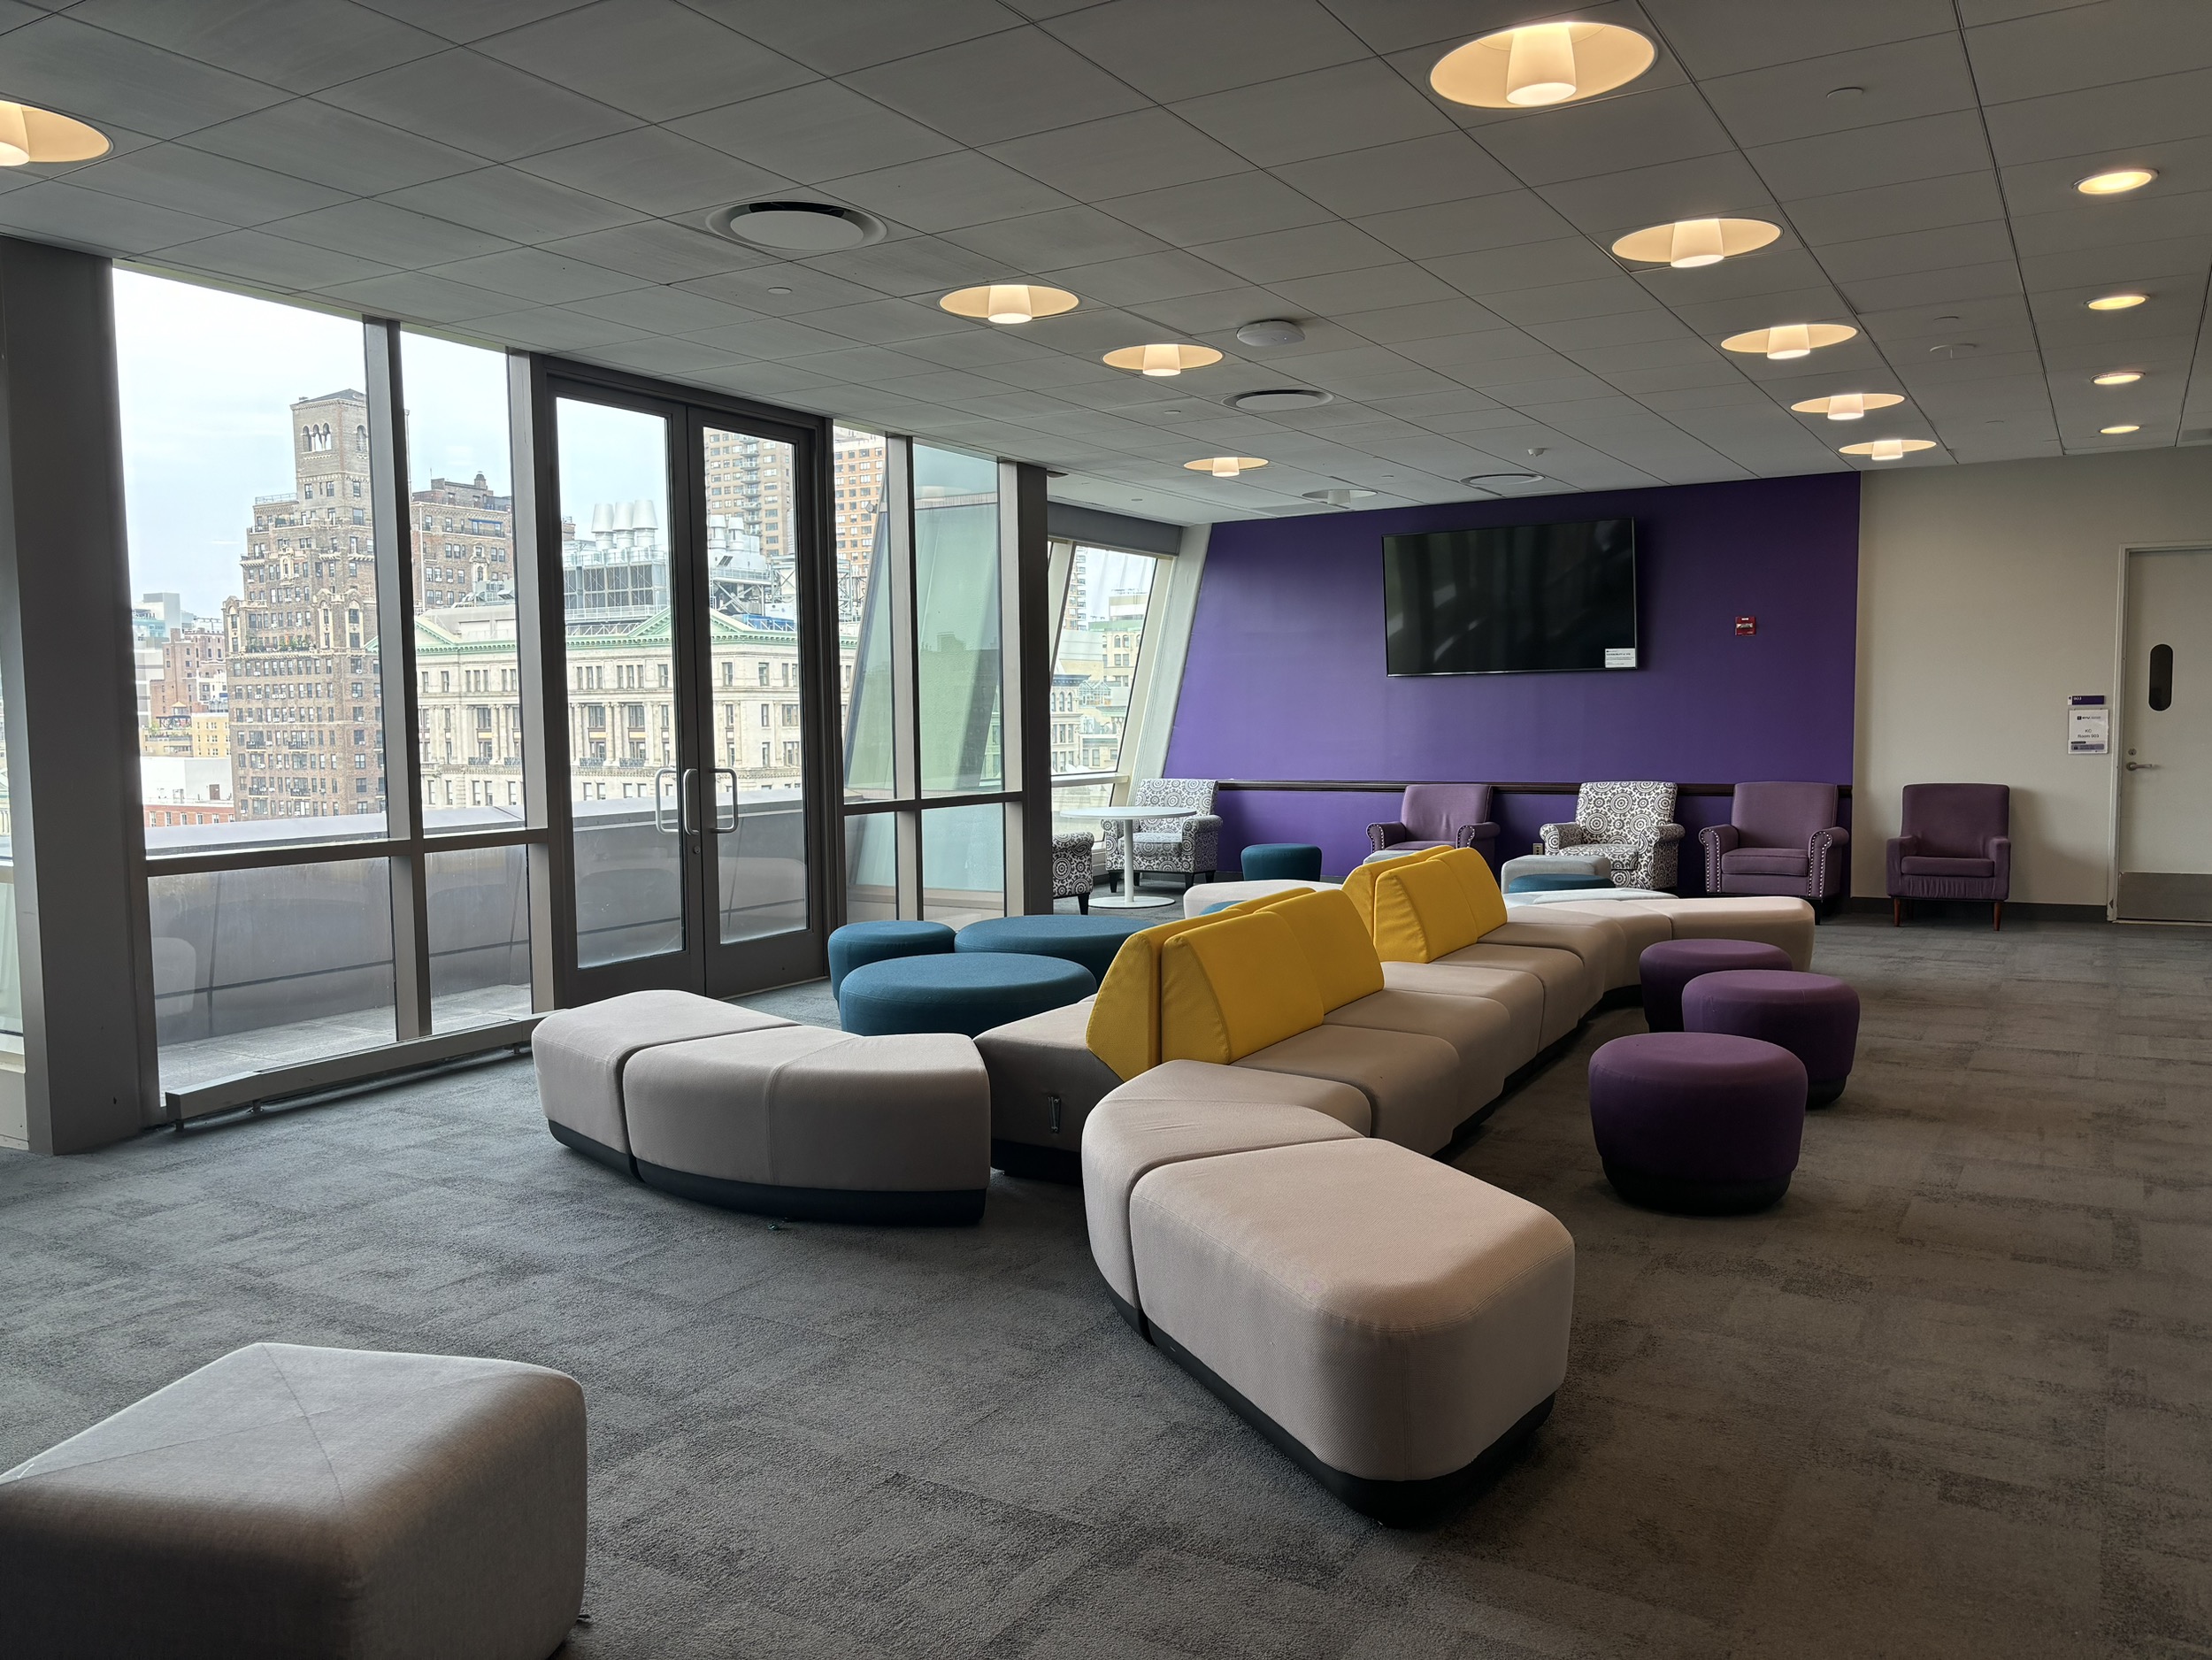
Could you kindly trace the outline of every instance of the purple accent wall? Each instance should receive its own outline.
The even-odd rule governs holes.
[[[1647,777],[1709,784],[1790,778],[1849,783],[1854,745],[1859,478],[1835,474],[1220,524],[1213,529],[1164,772],[1172,776],[1302,780],[1392,779],[1563,782]],[[1637,520],[1640,669],[1579,673],[1392,678],[1385,672],[1380,539],[1388,534],[1614,517]],[[1395,816],[1389,795],[1231,791],[1222,795],[1224,865],[1256,841],[1315,842],[1333,875],[1365,856],[1365,824]],[[1519,794],[1499,802],[1502,856],[1524,850],[1541,821],[1572,816],[1571,797]],[[1684,797],[1684,888],[1698,891],[1695,829],[1727,818],[1725,797]],[[1737,615],[1757,616],[1756,635],[1735,634]]]

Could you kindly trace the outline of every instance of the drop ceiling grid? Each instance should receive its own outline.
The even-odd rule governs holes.
[[[0,227],[311,299],[373,309],[490,342],[558,350],[993,449],[1068,471],[1056,493],[1196,519],[1317,510],[1301,493],[1348,481],[1379,489],[1373,503],[1463,497],[1463,473],[1535,464],[1562,488],[1835,470],[1834,428],[1786,405],[1845,384],[1893,385],[1915,399],[1886,430],[1941,440],[1924,463],[2108,446],[2083,368],[2106,342],[2144,357],[2146,434],[2168,443],[2212,401],[2197,374],[2212,229],[2212,25],[2139,0],[2042,11],[1924,0],[1775,10],[1747,0],[1616,0],[1576,13],[1645,28],[1663,47],[1653,72],[1622,93],[1549,112],[1474,111],[1434,98],[1425,75],[1443,45],[1545,14],[1523,0],[1104,0],[1100,4],[818,0],[319,0],[289,29],[222,0],[83,0],[67,7],[0,9],[0,92],[94,118],[118,140],[107,161],[0,179]],[[765,194],[853,203],[890,222],[886,242],[849,253],[789,262],[707,234],[704,210]],[[1707,211],[1756,213],[1786,227],[1774,249],[1706,272],[1623,271],[1604,245],[1637,225]],[[935,311],[938,292],[988,277],[1058,274],[1087,304],[1010,338]],[[1800,365],[1719,354],[1721,334],[1778,321],[1848,315],[1866,334]],[[1162,331],[1217,345],[1225,365],[1168,387],[1104,371],[1099,352]],[[2169,176],[2134,203],[2084,204],[2067,190],[2079,158],[2135,145]],[[2157,329],[2083,330],[2079,300],[2117,272],[2157,287]],[[1227,393],[1278,381],[1325,387],[1337,403],[1274,421],[1224,410]],[[1182,473],[1179,458],[1230,445],[1278,465],[1233,482]],[[1302,347],[1256,352],[1234,341],[1236,325],[1274,312],[1307,322]],[[1816,96],[1846,83],[1869,88],[1849,106]],[[1969,340],[1976,357],[1930,357]]]

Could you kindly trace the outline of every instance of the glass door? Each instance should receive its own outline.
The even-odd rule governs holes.
[[[569,854],[576,1003],[657,986],[725,996],[819,973],[824,938],[813,841],[822,815],[809,811],[820,731],[818,665],[807,637],[817,604],[811,554],[813,434],[804,427],[737,419],[710,408],[557,380],[552,386],[568,769]]]

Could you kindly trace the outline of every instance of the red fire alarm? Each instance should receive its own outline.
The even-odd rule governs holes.
[[[1735,619],[1735,634],[1745,636],[1755,635],[1757,632],[1757,618],[1753,615],[1740,615]]]

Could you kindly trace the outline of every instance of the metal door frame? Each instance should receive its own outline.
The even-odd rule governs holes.
[[[2121,859],[2122,800],[2124,773],[2121,762],[2124,755],[2133,713],[2127,698],[2127,681],[2131,560],[2138,554],[2196,553],[2212,558],[2212,541],[2192,540],[2175,542],[2124,543],[2118,549],[2110,705],[2114,711],[2110,749],[2107,757],[2108,803],[2107,920],[2143,926],[2207,927],[2212,924],[2122,918],[2118,912]]]

